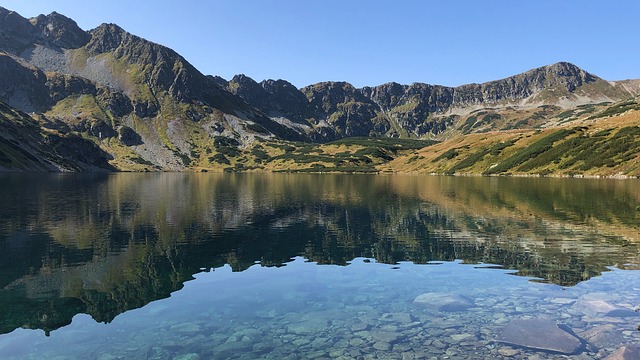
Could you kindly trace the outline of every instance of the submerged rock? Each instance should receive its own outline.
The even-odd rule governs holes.
[[[200,356],[198,354],[194,353],[190,353],[188,354],[179,355],[174,357],[173,356],[173,360],[200,360]]]
[[[436,293],[426,293],[415,297],[414,303],[434,310],[450,312],[463,311],[475,305],[472,300],[464,296],[458,294]]]
[[[604,359],[606,360],[640,360],[640,345],[626,345],[621,347],[609,356]]]
[[[615,326],[610,324],[606,324],[604,325],[600,325],[592,328],[579,334],[581,337],[591,344],[599,348],[615,346],[623,342],[623,338],[621,333],[617,331]]]
[[[328,324],[327,320],[323,319],[310,319],[305,321],[297,323],[294,323],[287,325],[288,332],[293,334],[300,335],[307,335],[318,334],[327,328]]]
[[[566,331],[559,328],[555,322],[545,319],[527,319],[525,320],[515,320],[508,324],[502,331],[499,336],[499,341],[512,345],[520,346],[529,348],[555,352],[566,354],[574,354],[579,350],[582,344],[580,340]]]
[[[614,306],[605,300],[595,299],[579,299],[572,307],[574,309],[586,315],[593,316],[601,316],[619,309]]]

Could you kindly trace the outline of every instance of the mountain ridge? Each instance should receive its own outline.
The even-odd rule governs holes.
[[[392,82],[375,86],[356,87],[347,82],[322,82],[298,88],[285,80],[266,79],[260,82],[241,74],[229,80],[202,73],[174,50],[129,33],[118,25],[105,23],[88,31],[81,30],[73,20],[55,12],[27,19],[12,11],[0,7],[0,76],[5,80],[0,85],[0,100],[21,111],[32,113],[44,126],[85,136],[114,158],[110,161],[118,168],[130,170],[152,170],[219,169],[231,162],[243,169],[242,162],[235,164],[236,155],[262,141],[300,141],[326,143],[348,137],[381,137],[447,140],[463,134],[511,130],[529,130],[562,124],[566,113],[587,106],[624,101],[640,94],[640,81],[632,80],[609,82],[570,63],[561,62],[532,69],[513,76],[483,83],[450,87],[416,82],[406,86]]]

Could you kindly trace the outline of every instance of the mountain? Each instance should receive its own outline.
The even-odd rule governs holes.
[[[317,141],[332,140],[344,137],[359,136],[423,137],[440,138],[447,129],[461,130],[471,112],[484,108],[518,111],[500,125],[507,126],[519,120],[518,116],[542,106],[556,106],[555,113],[581,105],[624,100],[639,94],[637,86],[630,82],[608,82],[570,63],[562,62],[534,69],[505,79],[479,84],[471,84],[453,87],[416,83],[409,85],[391,83],[358,89],[345,82],[326,82],[307,86],[297,91],[290,86],[284,93],[291,99],[301,99],[301,92],[307,99],[306,112],[297,101],[295,115],[287,118],[296,119],[298,124],[303,116],[315,130],[313,139]],[[259,84],[242,74],[234,78],[223,86],[266,114],[283,114],[287,117],[287,112],[283,110],[283,95],[263,91],[265,82]],[[485,126],[478,130],[499,130],[495,126]]]
[[[0,76],[10,80],[0,85],[0,100],[22,111],[39,113],[49,120],[67,124],[71,132],[85,133],[97,122],[107,131],[88,135],[114,157],[116,166],[136,170],[146,167],[152,169],[182,170],[192,163],[191,155],[199,144],[207,145],[216,136],[236,138],[244,143],[251,143],[257,134],[282,137],[294,140],[304,140],[305,136],[268,118],[236,96],[222,89],[212,80],[198,71],[182,57],[170,49],[130,34],[114,24],[103,24],[88,32],[80,30],[74,21],[56,13],[29,19],[5,9],[0,10],[0,49],[3,60]]]
[[[581,107],[617,103],[640,95],[640,83],[635,80],[608,82],[572,64],[563,62],[534,69],[502,80],[451,87],[418,83],[407,85],[389,83],[373,87],[357,88],[346,82],[323,82],[298,89],[286,80],[266,80],[258,82],[244,75],[236,75],[230,80],[203,74],[175,51],[129,33],[115,24],[104,24],[85,32],[73,20],[55,12],[27,19],[12,11],[0,8],[0,101],[18,111],[29,113],[40,127],[83,138],[93,143],[112,158],[109,163],[118,170],[226,170],[260,169],[269,158],[283,155],[277,148],[280,141],[294,141],[326,143],[348,137],[383,137],[446,140],[465,134],[536,129],[563,125],[568,110],[578,117]],[[376,148],[386,155],[375,159],[402,155],[383,148]],[[271,150],[258,147],[264,141],[276,144]]]

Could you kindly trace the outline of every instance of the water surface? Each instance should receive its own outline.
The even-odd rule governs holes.
[[[635,310],[640,302],[639,250],[640,238],[640,182],[634,180],[335,175],[241,174],[186,174],[16,175],[0,175],[0,357],[8,359],[59,359],[358,358],[502,358],[556,358],[559,353],[504,342],[504,329],[515,320],[548,318],[579,339],[582,345],[568,357],[600,359],[624,345],[640,342],[640,321]],[[413,301],[423,293],[441,299],[426,305]],[[457,299],[463,306],[444,306]]]

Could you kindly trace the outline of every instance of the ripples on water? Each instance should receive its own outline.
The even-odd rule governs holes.
[[[470,178],[403,176],[152,174],[118,174],[114,175],[10,175],[0,177],[0,245],[3,249],[0,265],[0,357],[9,359],[70,358],[86,359],[333,358],[554,358],[559,356],[556,344],[513,344],[512,326],[522,320],[547,319],[578,342],[570,357],[603,359],[625,344],[638,343],[640,321],[635,310],[640,302],[638,256],[640,187],[637,181],[542,179]]]

